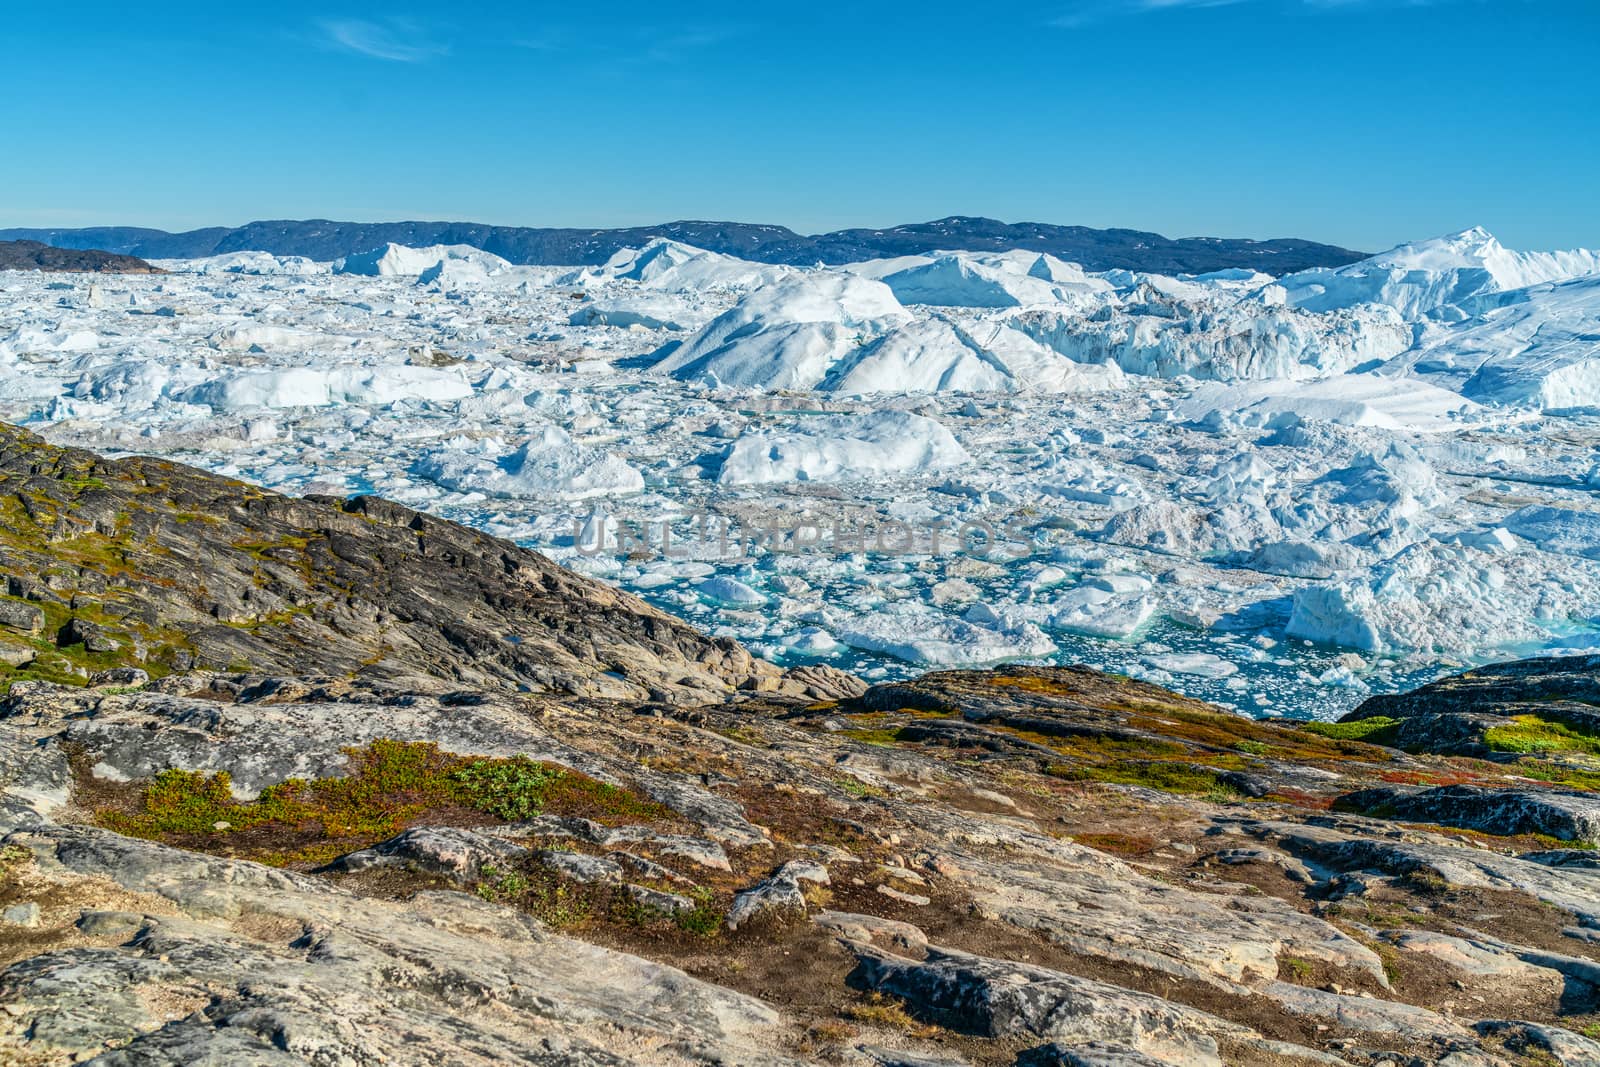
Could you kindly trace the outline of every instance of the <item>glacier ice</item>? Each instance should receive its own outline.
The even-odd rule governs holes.
[[[389,242],[382,247],[344,257],[332,266],[335,273],[386,277],[399,276],[432,279],[438,277],[446,268],[459,269],[465,267],[482,276],[511,269],[511,264],[502,258],[468,245],[441,245],[413,248]]]
[[[416,475],[458,492],[533,499],[583,500],[590,497],[642,492],[644,485],[642,475],[619,456],[578,444],[560,427],[548,426],[511,451],[504,451],[493,438],[435,451],[414,465]]]
[[[1179,279],[1131,271],[1091,272],[1033,252],[944,253],[813,270],[755,264],[661,239],[592,267],[516,268],[473,248],[385,248],[332,265],[250,252],[166,264],[169,275],[96,277],[0,273],[0,415],[68,443],[170,456],[292,492],[378,492],[520,541],[781,659],[824,660],[882,677],[910,667],[1044,657],[1133,672],[1251,710],[1320,715],[1456,664],[1514,652],[1593,648],[1600,628],[1600,274],[1595,253],[1510,253],[1479,230],[1402,247],[1342,269],[1273,278],[1242,271]]]
[[[835,415],[809,419],[791,429],[747,433],[732,443],[716,480],[722,485],[744,485],[786,482],[832,482],[939,471],[969,463],[972,459],[943,424],[923,416],[902,412],[885,412],[871,415]]]

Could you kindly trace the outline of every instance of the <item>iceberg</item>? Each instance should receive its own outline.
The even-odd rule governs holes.
[[[930,473],[968,464],[972,459],[943,424],[923,416],[900,412],[885,412],[876,414],[823,416],[791,429],[748,432],[731,445],[716,480],[720,485],[753,485],[787,482],[837,482],[886,476]]]
[[[414,248],[390,242],[370,251],[347,256],[333,264],[333,273],[381,277],[421,277],[449,262],[454,270],[468,264],[483,271],[485,275],[510,270],[511,264],[502,258],[468,245],[440,245]]]
[[[672,290],[740,289],[773,283],[796,272],[792,268],[759,264],[663,238],[655,238],[640,248],[621,249],[602,266],[581,271],[568,280],[580,285],[631,280],[649,289]]]
[[[836,637],[841,643],[859,649],[885,654],[910,663],[938,666],[980,666],[1014,659],[1044,657],[1058,650],[1054,642],[1034,624],[1005,613],[996,612],[982,605],[975,605],[964,619],[912,605],[894,604],[872,614],[851,618],[836,628]]]
[[[682,380],[692,380],[711,385],[769,389],[809,389],[819,384],[835,363],[865,342],[912,318],[884,284],[842,273],[793,275],[752,292],[678,346],[664,351],[654,370]]]
[[[1413,433],[1443,433],[1489,419],[1488,411],[1457,393],[1430,384],[1374,374],[1344,374],[1309,382],[1275,380],[1224,384],[1203,383],[1176,408],[1180,418],[1214,431],[1226,428],[1275,430],[1312,421],[1348,427],[1370,427]]]
[[[473,388],[455,368],[432,368],[403,365],[362,365],[352,364],[324,369],[295,367],[273,370],[241,371],[178,392],[173,398],[185,403],[205,405],[222,414],[261,408],[271,409],[339,405],[389,405],[401,400],[450,401],[472,396]]]
[[[1600,276],[1545,286],[1513,294],[1516,298],[1467,323],[1433,333],[1398,362],[1410,372],[1455,389],[1481,403],[1521,406],[1554,413],[1600,409]]]
[[[494,497],[540,499],[579,500],[601,496],[634,494],[645,489],[642,475],[620,457],[578,444],[559,427],[550,426],[535,434],[510,453],[500,452],[497,441],[490,438],[469,447],[438,452],[414,464],[413,473],[448,489]]]
[[[1111,293],[1113,287],[1108,281],[1086,274],[1081,268],[1046,255],[1018,251],[998,254],[951,252],[854,264],[844,269],[883,281],[903,304],[982,308],[1010,308],[1085,300]]]
[[[1458,320],[1496,306],[1503,294],[1541,284],[1568,280],[1600,273],[1600,252],[1581,250],[1562,252],[1515,252],[1506,249],[1486,230],[1476,227],[1455,234],[1404,245],[1334,270],[1311,270],[1279,279],[1289,304],[1311,311],[1332,311],[1366,303],[1392,306],[1410,322],[1431,316]]]

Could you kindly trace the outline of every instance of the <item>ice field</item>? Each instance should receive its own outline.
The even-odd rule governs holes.
[[[782,662],[827,661],[874,676],[1019,658],[1084,663],[1137,675],[1256,714],[1322,715],[1459,665],[1521,652],[1600,649],[1600,253],[1512,253],[1480,229],[1398,248],[1342,269],[1274,277],[1235,271],[1176,278],[1119,271],[1096,274],[1037,253],[945,253],[809,271],[751,263],[660,240],[592,268],[520,268],[466,246],[378,249],[331,265],[258,253],[163,263],[167,276],[0,273],[0,416],[63,443],[168,456],[292,493],[379,493],[525,543]]]

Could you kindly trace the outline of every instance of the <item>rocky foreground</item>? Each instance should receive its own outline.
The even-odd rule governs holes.
[[[423,1064],[1600,1064],[1600,744],[1600,658],[1533,661],[1476,671],[1403,697],[1374,699],[1339,725],[1252,722],[1153,686],[1073,668],[943,672],[869,689],[833,670],[783,671],[524,550],[378,500],[290,500],[164,462],[103,460],[0,427],[0,1035],[0,1063]]]

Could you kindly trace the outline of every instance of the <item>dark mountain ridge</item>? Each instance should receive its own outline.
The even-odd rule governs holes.
[[[944,219],[881,229],[852,229],[807,236],[781,226],[709,221],[686,221],[619,229],[535,228],[448,222],[355,223],[324,220],[257,221],[235,228],[213,227],[178,233],[130,227],[0,230],[0,239],[37,240],[68,249],[94,248],[147,258],[193,258],[248,250],[329,260],[392,243],[409,245],[468,244],[524,265],[573,265],[602,263],[618,250],[662,237],[757,261],[797,265],[832,264],[942,250],[995,251],[1021,249],[1051,254],[1096,271],[1119,268],[1170,273],[1198,273],[1242,267],[1279,275],[1309,268],[1340,266],[1364,257],[1361,252],[1299,239],[1171,238],[1144,231],[1026,223],[1011,224],[984,218],[955,216]]]
[[[0,241],[0,270],[34,270],[107,273],[161,273],[158,269],[143,260],[130,255],[108,252],[97,248],[57,247],[34,240]]]

